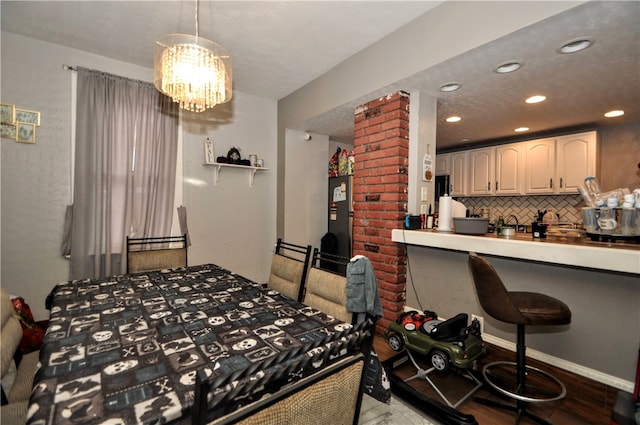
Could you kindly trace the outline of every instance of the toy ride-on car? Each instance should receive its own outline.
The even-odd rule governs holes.
[[[463,313],[459,314],[448,320],[439,320],[434,312],[426,311],[422,313],[411,311],[402,314],[396,321],[391,323],[389,327],[385,332],[389,345],[394,351],[399,352],[406,348],[427,357],[435,370],[444,372],[451,365],[460,368],[469,368],[477,358],[486,353],[487,348],[481,337],[480,323],[475,318],[468,327],[468,315]]]

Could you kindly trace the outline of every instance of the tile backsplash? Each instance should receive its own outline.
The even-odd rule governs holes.
[[[513,218],[508,217],[512,215],[516,217],[519,224],[531,223],[539,210],[543,211],[552,208],[559,216],[560,222],[582,223],[582,217],[581,208],[584,204],[580,194],[574,195],[525,196],[495,197],[456,197],[455,199],[464,204],[471,214],[480,214],[480,208],[490,208],[490,219],[492,223],[501,215],[511,224],[515,224]]]

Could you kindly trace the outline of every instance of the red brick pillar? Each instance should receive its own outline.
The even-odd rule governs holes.
[[[392,229],[402,228],[407,208],[409,129],[409,95],[404,92],[398,92],[357,107],[355,113],[355,129],[354,150],[355,162],[353,195],[354,209],[353,232],[353,255],[361,254],[368,257],[375,269],[384,316],[378,323],[377,332],[381,333],[401,312],[405,303],[406,291],[406,247],[391,240]]]

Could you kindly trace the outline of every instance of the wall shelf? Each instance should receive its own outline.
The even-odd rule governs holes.
[[[249,187],[253,186],[254,178],[256,171],[265,171],[269,168],[240,165],[223,163],[212,163],[210,164],[202,164],[208,167],[213,167],[214,173],[214,185],[218,185],[219,181],[219,175],[222,168],[240,169],[248,171],[249,175]]]

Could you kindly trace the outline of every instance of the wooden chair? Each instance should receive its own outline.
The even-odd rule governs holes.
[[[347,296],[346,290],[347,284],[347,279],[345,275],[339,274],[329,269],[336,265],[341,266],[340,269],[345,269],[350,260],[349,258],[321,252],[315,247],[313,254],[310,268],[307,276],[306,291],[304,299],[304,303],[338,319],[348,323],[354,323],[354,317],[353,313],[348,312],[346,308]]]
[[[179,236],[154,237],[142,238],[131,238],[127,237],[126,243],[127,265],[127,274],[131,273],[144,272],[179,267],[187,267],[187,239],[186,234]]]
[[[1,318],[0,371],[0,378],[4,378],[14,360],[17,368],[12,387],[7,395],[2,388],[1,423],[20,424],[26,423],[28,401],[30,397],[33,384],[33,380],[39,360],[39,351],[32,352],[23,356],[19,347],[23,336],[22,327],[7,293],[4,289],[0,289],[1,297],[0,314]]]
[[[285,242],[280,237],[276,244],[275,252],[272,259],[271,269],[268,283],[268,287],[288,297],[301,301],[303,297],[311,253],[312,245],[303,246]]]

